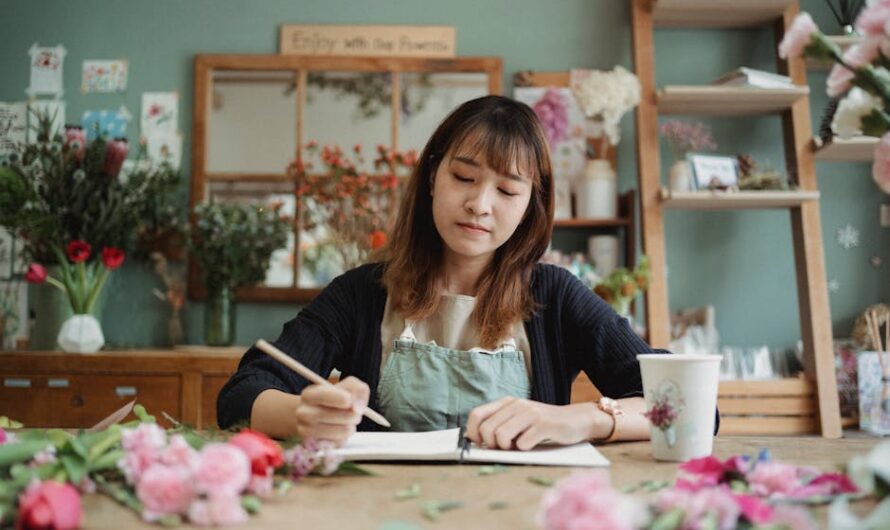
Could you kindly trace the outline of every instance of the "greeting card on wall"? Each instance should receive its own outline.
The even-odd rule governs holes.
[[[33,100],[28,103],[29,108],[28,117],[29,126],[27,128],[27,142],[30,143],[36,142],[36,137],[38,130],[38,119],[44,117],[50,119],[50,135],[62,134],[66,120],[66,106],[64,101],[51,101]]]
[[[177,132],[172,133],[166,132],[156,132],[143,137],[146,139],[148,157],[151,161],[153,165],[159,165],[166,162],[176,171],[180,168],[182,145],[182,136]]]
[[[129,113],[112,110],[102,110],[100,111],[85,111],[82,116],[81,125],[86,132],[88,141],[91,141],[96,138],[98,132],[104,137],[108,138],[125,137],[126,133],[127,124],[130,120]]]
[[[82,71],[82,82],[81,89],[83,93],[93,93],[124,92],[127,86],[128,70],[128,60],[87,60],[83,62]]]
[[[157,133],[173,133],[177,131],[178,119],[178,92],[155,92],[153,93],[144,93],[142,98],[141,127],[141,135],[145,137]]]
[[[29,50],[31,67],[30,86],[25,92],[30,95],[63,95],[63,64],[66,51],[62,45],[51,47],[40,47],[35,43]]]
[[[11,103],[6,103],[0,102],[0,159],[5,158],[9,153],[13,152],[16,145],[22,143],[26,140],[27,118],[27,106],[25,102]]]

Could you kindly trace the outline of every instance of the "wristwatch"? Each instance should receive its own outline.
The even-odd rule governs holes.
[[[619,417],[625,415],[618,401],[614,399],[603,396],[596,403],[597,407],[602,411],[608,414],[612,417],[612,428],[608,436],[597,441],[604,442],[611,442],[616,439],[619,431],[618,426]]]

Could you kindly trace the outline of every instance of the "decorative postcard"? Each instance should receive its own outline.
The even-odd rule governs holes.
[[[38,128],[37,115],[51,117],[51,125],[50,132],[51,136],[62,133],[66,122],[66,106],[64,101],[31,100],[28,104],[30,111],[28,115],[27,142],[30,143],[36,142]]]
[[[156,132],[144,137],[147,144],[147,154],[153,165],[158,165],[165,162],[169,163],[176,171],[180,168],[182,147],[182,136],[177,132],[170,133],[166,132]]]
[[[25,142],[26,138],[27,120],[27,106],[25,102],[9,103],[0,102],[0,159],[5,158],[9,153],[13,152],[17,144]]]
[[[142,100],[141,123],[141,135],[145,137],[161,132],[172,133],[176,132],[178,127],[178,92],[155,92],[153,93],[143,93]]]
[[[84,93],[97,93],[120,92],[126,91],[128,75],[128,60],[84,60],[82,68],[82,80],[81,91]]]
[[[30,85],[26,92],[30,95],[63,95],[63,78],[62,74],[64,58],[67,53],[63,45],[52,47],[40,47],[35,43],[29,50],[31,68]]]
[[[84,111],[81,121],[81,124],[87,135],[87,140],[91,141],[96,138],[98,132],[104,137],[108,138],[125,137],[127,125],[131,118],[128,112],[123,109],[118,111],[112,110],[90,111]]]

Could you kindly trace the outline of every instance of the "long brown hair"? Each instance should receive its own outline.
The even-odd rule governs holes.
[[[514,323],[529,318],[536,308],[531,292],[530,283],[533,268],[548,246],[553,224],[553,183],[548,145],[543,129],[533,111],[525,104],[500,96],[486,96],[463,103],[441,123],[428,141],[408,182],[391,239],[380,255],[387,261],[383,277],[393,308],[409,320],[420,320],[434,314],[440,301],[439,288],[443,273],[444,243],[433,223],[431,187],[438,168],[446,156],[468,147],[473,154],[482,154],[487,165],[497,173],[508,174],[513,163],[531,176],[532,192],[524,218],[510,238],[496,250],[493,260],[479,278],[476,287],[476,304],[472,319],[479,329],[482,347],[493,348]]]

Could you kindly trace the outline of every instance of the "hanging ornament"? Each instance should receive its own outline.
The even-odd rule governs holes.
[[[849,224],[837,230],[836,235],[837,243],[846,250],[848,250],[859,245],[860,231],[856,228]]]

